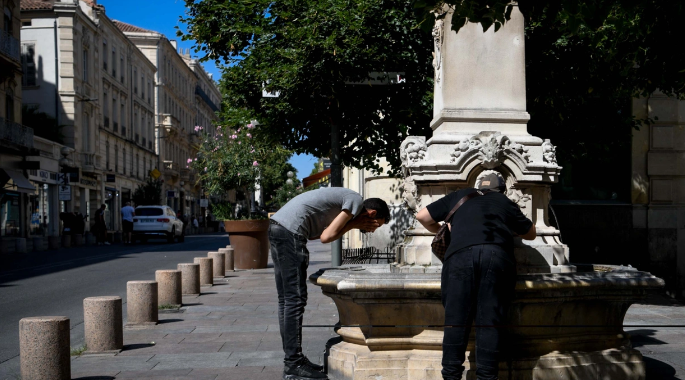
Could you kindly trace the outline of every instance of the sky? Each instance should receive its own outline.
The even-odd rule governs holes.
[[[184,0],[156,0],[152,1],[128,0],[98,0],[98,4],[104,5],[107,16],[111,19],[122,21],[139,27],[163,33],[168,39],[177,41],[179,47],[185,49],[192,48],[194,44],[192,41],[181,41],[180,37],[176,37],[177,27],[184,31],[186,26],[179,21],[179,17],[184,16],[186,8]],[[289,162],[299,171],[297,177],[301,179],[309,175],[317,159],[310,155],[294,155]],[[219,80],[222,71],[212,61],[203,63],[206,72],[213,74],[214,79]],[[191,49],[191,56],[195,58],[201,58],[196,54]]]

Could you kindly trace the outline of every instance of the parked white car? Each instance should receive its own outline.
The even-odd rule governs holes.
[[[144,243],[151,238],[165,238],[169,243],[173,243],[177,238],[179,242],[184,242],[184,229],[183,222],[178,218],[172,208],[165,206],[140,206],[135,209],[135,213],[133,227],[133,241],[139,240]]]

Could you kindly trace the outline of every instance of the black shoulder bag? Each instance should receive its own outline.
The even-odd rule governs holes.
[[[468,194],[461,198],[449,213],[432,241],[431,246],[433,252],[442,263],[444,260],[446,251],[450,244],[451,240],[451,234],[448,226],[454,213],[467,201],[470,199],[480,195],[485,195],[486,191],[479,190]]]

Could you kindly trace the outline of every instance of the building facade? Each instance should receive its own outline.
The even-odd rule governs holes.
[[[3,15],[0,21],[0,98],[2,102],[0,110],[0,252],[13,251],[14,247],[12,239],[27,237],[29,232],[29,221],[28,198],[36,190],[27,180],[29,167],[25,162],[34,154],[33,143],[33,130],[22,124],[22,75],[20,35],[21,24],[19,0],[0,0]]]
[[[195,128],[201,126],[203,132],[215,135],[215,123],[218,119],[216,112],[220,103],[221,95],[215,83],[198,62],[190,57],[189,50],[183,51],[178,49],[176,41],[167,39],[163,34],[118,21],[117,25],[157,68],[154,93],[156,107],[155,116],[156,150],[159,156],[161,170],[164,182],[163,198],[167,205],[188,215],[199,215],[203,212],[200,207],[200,199],[204,196],[196,175],[190,167],[188,160],[192,160],[196,156],[199,132]]]
[[[92,216],[101,203],[107,205],[106,219],[109,231],[119,231],[121,226],[119,210],[138,185],[143,184],[150,171],[158,166],[158,162],[153,142],[155,98],[151,95],[156,68],[115,25],[106,15],[105,8],[94,1],[65,0],[46,1],[24,0],[21,4],[22,44],[24,71],[28,74],[24,81],[24,106],[55,120],[61,134],[60,138],[67,149],[66,161],[60,170],[69,173],[71,190],[70,197],[62,196],[59,207],[61,211],[79,212],[86,216]]]

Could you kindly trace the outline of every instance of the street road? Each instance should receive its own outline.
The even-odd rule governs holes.
[[[121,296],[124,303],[124,322],[126,318],[126,282],[133,280],[155,280],[155,269],[176,269],[178,263],[193,262],[193,257],[206,256],[208,252],[225,246],[230,243],[227,234],[187,236],[184,243],[167,244],[160,240],[151,240],[148,244],[81,247],[51,251],[28,253],[21,256],[0,257],[0,379],[19,379],[19,361],[18,323],[21,318],[33,316],[66,316],[70,318],[71,328],[71,345],[74,349],[83,345],[83,298],[95,296]]]

